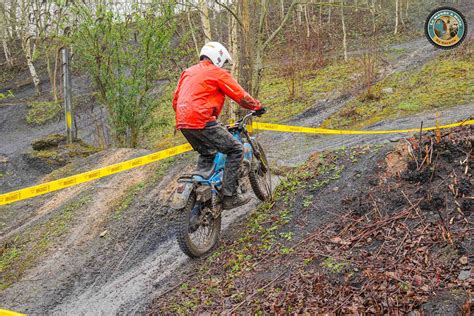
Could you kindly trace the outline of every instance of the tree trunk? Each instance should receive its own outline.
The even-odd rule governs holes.
[[[199,5],[201,21],[205,37],[205,41],[206,43],[212,40],[211,28],[210,23],[209,16],[208,5],[206,0],[199,0]]]
[[[322,25],[322,15],[323,7],[321,4],[319,7],[319,27],[323,26]]]
[[[28,68],[29,68],[30,74],[32,78],[34,86],[35,86],[36,94],[39,95],[41,94],[40,85],[40,80],[37,74],[32,58],[32,52],[30,42],[30,37],[26,38],[28,39],[23,39],[22,42],[22,46],[25,56]]]
[[[14,37],[21,38],[20,35],[19,30],[16,23],[15,23],[17,20],[17,7],[18,5],[16,0],[12,0],[10,4],[10,12],[9,12],[11,24],[11,37],[14,38]]]
[[[219,26],[223,24],[222,21],[222,16],[221,14],[217,15],[215,11],[211,10],[212,14],[212,19],[214,22],[214,29],[211,33],[215,35],[214,36],[213,40],[216,41],[221,42],[223,39],[220,34],[220,30]]]
[[[232,59],[233,59],[231,71],[232,74],[235,78],[239,78],[239,67],[240,61],[239,56],[238,33],[238,28],[239,26],[237,20],[231,15],[233,14],[229,14],[229,34],[230,48]]]
[[[55,56],[55,60],[53,74],[52,87],[53,95],[56,101],[59,99],[57,85],[58,71],[60,60],[60,49],[56,49]]]
[[[241,19],[242,24],[240,30],[240,53],[239,74],[239,78],[241,82],[243,88],[250,93],[252,92],[252,58],[251,60],[252,52],[252,45],[250,35],[251,35],[250,24],[250,0],[240,0],[239,3],[239,8]]]
[[[402,4],[403,2],[404,1],[400,0],[399,7],[400,5],[399,10],[399,14],[400,20],[403,26],[405,26],[405,22],[403,18],[403,13]]]
[[[228,29],[229,47],[230,53],[232,57],[232,62],[231,73],[238,81],[239,75],[238,71],[239,69],[239,63],[238,40],[238,29],[239,25],[233,15],[229,11],[228,16]],[[236,121],[237,117],[236,116],[237,109],[237,105],[233,102],[226,98],[226,104],[222,115],[221,122],[226,123],[230,121]]]
[[[347,51],[347,35],[345,23],[344,14],[344,1],[342,1],[341,4],[341,19],[343,35],[343,43],[344,59],[347,63],[348,60]]]
[[[191,20],[190,11],[188,7],[187,12],[187,17],[188,23],[191,33],[192,37],[196,52],[196,55],[199,55],[199,47],[196,38],[194,30],[194,27]]]
[[[331,23],[332,7],[333,6],[329,5],[328,20],[327,24],[328,23],[329,24]],[[332,4],[333,0],[331,0],[328,2]]]
[[[12,67],[13,65],[13,60],[12,60],[10,51],[8,46],[7,39],[7,32],[8,31],[4,30],[4,36],[2,39],[2,44],[6,62],[7,64],[7,66]]]
[[[376,30],[376,25],[375,8],[375,4],[376,0],[372,0],[371,10],[372,18],[372,33],[375,34]]]
[[[306,24],[307,38],[309,38],[310,34],[310,22],[308,14],[307,5],[305,5],[304,8],[304,13]]]
[[[409,5],[409,0],[406,0],[406,4],[405,11],[406,9],[405,13],[405,17],[407,20],[408,23],[408,19]]]
[[[301,26],[302,24],[302,5],[298,5],[297,8],[297,17],[298,25]]]
[[[398,32],[399,16],[399,0],[395,0],[395,23],[394,34],[395,36]]]

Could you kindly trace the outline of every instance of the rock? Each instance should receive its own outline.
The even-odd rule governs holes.
[[[470,278],[471,272],[470,270],[464,270],[460,272],[458,276],[458,279],[462,281],[466,280]]]
[[[104,230],[104,231],[100,233],[99,237],[103,237],[107,234],[108,230]]]
[[[467,256],[462,256],[459,260],[459,261],[462,265],[466,265],[468,263],[468,259]]]
[[[339,186],[338,188],[337,186],[333,188],[332,191],[335,192],[339,191]]]
[[[9,160],[7,156],[5,155],[0,154],[0,163],[7,163]]]
[[[387,94],[392,94],[394,91],[395,90],[391,87],[386,87],[387,88],[383,88],[381,91],[382,93]]]
[[[65,135],[55,134],[51,134],[43,138],[33,141],[31,145],[33,149],[38,151],[53,148],[58,147],[60,143],[64,143],[66,141],[66,137]]]

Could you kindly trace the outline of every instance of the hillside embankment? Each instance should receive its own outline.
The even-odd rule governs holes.
[[[396,144],[359,146],[315,153],[301,166],[290,171],[284,176],[275,192],[275,200],[261,205],[244,221],[234,228],[223,244],[213,255],[203,260],[190,276],[176,283],[174,290],[156,298],[147,310],[153,314],[221,313],[228,314],[300,314],[357,314],[361,313],[390,314],[423,313],[427,315],[471,315],[474,282],[472,233],[474,216],[473,192],[474,127],[468,126],[408,138]]]
[[[282,183],[278,190],[280,197],[274,206],[261,206],[279,218],[260,218],[256,200],[235,212],[226,212],[222,248],[209,259],[191,261],[179,251],[173,236],[174,213],[170,211],[167,203],[177,177],[192,165],[195,155],[189,154],[0,208],[1,220],[1,286],[0,299],[3,307],[34,314],[57,313],[104,314],[157,311],[163,297],[173,297],[178,305],[163,305],[163,311],[203,311],[217,303],[211,295],[208,302],[196,301],[193,293],[200,285],[199,273],[209,262],[224,262],[228,253],[225,248],[236,249],[248,223],[254,222],[257,230],[270,227],[276,239],[262,239],[269,252],[278,245],[278,255],[284,256],[282,268],[292,252],[293,242],[321,228],[320,223],[337,222],[327,231],[329,240],[347,223],[329,214],[343,214],[350,220],[360,220],[360,226],[349,227],[347,232],[360,233],[372,223],[386,220],[402,231],[381,231],[388,238],[384,246],[368,244],[384,253],[398,240],[397,256],[403,254],[409,236],[398,241],[399,235],[407,232],[401,223],[411,221],[417,212],[404,214],[402,209],[383,204],[382,183],[371,184],[368,174],[379,180],[388,151],[402,150],[391,143],[405,144],[406,134],[357,136],[300,135],[266,132],[256,135],[269,155],[277,177]],[[148,150],[110,149],[73,161],[45,177],[45,173],[33,174],[28,168],[23,173],[26,180],[19,179],[14,185],[58,178],[146,154]],[[474,113],[474,103],[469,103],[438,110],[439,115],[431,111],[385,120],[371,125],[366,129],[395,129],[434,125],[437,118],[441,124],[464,120]],[[260,274],[256,279],[262,287],[276,278],[274,282],[255,294],[243,285],[233,285],[221,293],[228,311],[257,310],[254,298],[267,294],[266,289],[274,288],[273,296],[279,293],[275,286],[295,275],[282,271]],[[304,113],[284,122],[293,125],[316,126],[343,107],[361,91],[355,91],[354,95],[337,93],[318,102]],[[389,70],[395,72],[422,65],[437,55],[436,50],[425,42],[416,41],[410,44],[412,50],[394,63]],[[315,243],[311,245],[335,259],[324,264],[336,270],[335,280],[344,280],[345,274],[353,272],[346,263],[349,250],[334,246],[327,251]],[[372,189],[380,214],[370,209],[358,215],[356,201],[342,206],[343,195],[357,197],[370,206],[371,198],[362,195]],[[417,185],[394,174],[388,177],[393,185],[400,183],[407,186],[402,207],[421,199],[413,189]],[[229,273],[245,283],[245,272],[253,273],[260,270],[246,270],[253,259],[243,256],[235,259]],[[439,291],[430,282],[429,293],[414,301],[418,309],[423,302],[446,294],[449,301],[464,303],[465,293],[455,297]],[[298,169],[300,173],[309,172],[304,179],[292,180],[292,168],[307,162],[308,170]],[[399,288],[389,288],[399,291],[420,286],[411,279],[401,279]],[[448,271],[451,278],[462,267],[454,259],[459,261],[463,254],[456,252],[452,257],[453,269]],[[359,242],[363,251],[369,237],[377,241],[378,235],[361,238]],[[360,288],[346,290],[349,297],[359,297]],[[462,231],[462,221],[456,218],[452,224],[455,230]],[[340,297],[330,296],[335,304],[348,308]],[[218,283],[226,277],[211,269],[216,276],[217,288],[225,283]],[[315,252],[313,268],[324,269]],[[313,183],[312,192],[300,187],[301,182]],[[420,212],[427,224],[437,218]],[[352,263],[361,272],[359,252]],[[30,146],[26,143],[19,142],[18,153]],[[61,123],[52,121],[51,130],[60,129]],[[439,225],[434,224],[429,232],[438,233]],[[449,209],[444,219],[458,211]],[[406,217],[393,218],[399,210]],[[327,150],[323,158],[313,154]],[[299,307],[288,298],[288,306]],[[459,284],[455,283],[454,292],[460,292]],[[298,270],[299,260],[291,263]],[[18,121],[24,120],[24,113],[18,116]],[[436,165],[431,157],[429,168]],[[450,240],[439,240],[442,246]],[[265,266],[267,258],[257,265]],[[7,114],[14,110],[3,107]],[[422,274],[423,283],[429,275]],[[149,305],[155,296],[161,297]],[[451,237],[461,239],[460,233]],[[340,240],[347,243],[345,234]],[[353,213],[340,213],[351,209]],[[443,178],[451,175],[440,173]],[[44,132],[38,127],[38,135]],[[13,145],[15,135],[10,136]],[[404,155],[401,160],[412,157]],[[323,177],[317,178],[321,170]],[[277,228],[271,228],[278,221]],[[409,305],[399,305],[404,309]]]

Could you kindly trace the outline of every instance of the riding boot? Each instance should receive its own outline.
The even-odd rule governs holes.
[[[246,197],[239,193],[236,194],[232,196],[224,196],[223,201],[223,209],[228,210],[247,204],[250,200],[249,196]]]

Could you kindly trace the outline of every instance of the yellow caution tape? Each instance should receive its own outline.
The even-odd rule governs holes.
[[[184,144],[148,155],[126,161],[90,171],[64,178],[34,186],[3,194],[0,194],[0,205],[3,205],[45,194],[51,192],[97,179],[120,172],[128,170],[170,157],[192,150],[191,144]],[[325,134],[335,134],[339,135],[350,134],[383,134],[416,132],[420,130],[419,128],[406,129],[402,130],[379,130],[375,131],[357,130],[338,130],[274,124],[267,123],[253,122],[248,128],[263,130],[298,133]],[[465,125],[470,125],[474,124],[474,120],[468,120],[468,121],[433,127],[423,128],[424,131],[450,128]]]
[[[101,178],[110,175],[148,164],[160,160],[170,157],[192,150],[191,144],[184,144],[168,149],[164,150],[148,155],[126,161],[90,171],[38,185],[3,194],[0,194],[0,205],[3,205],[30,198],[65,188]]]
[[[0,309],[0,316],[26,316],[26,314],[16,312],[3,309]]]
[[[257,122],[253,122],[252,125],[253,129],[275,131],[297,133],[324,134],[348,135],[365,134],[382,134],[403,133],[407,133],[416,132],[420,131],[420,128],[416,128],[395,130],[342,130],[319,128],[314,128],[298,126],[283,125]],[[439,126],[423,128],[422,130],[426,131],[438,129],[445,129],[460,126],[466,125],[470,125],[474,124],[474,120],[469,120],[467,121]]]

